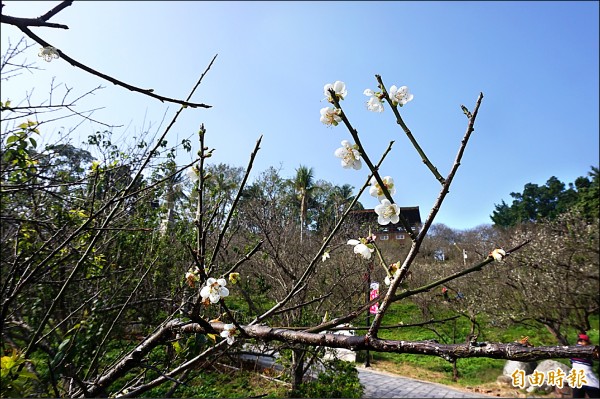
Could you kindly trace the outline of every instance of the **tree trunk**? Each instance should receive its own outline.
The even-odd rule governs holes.
[[[566,337],[561,334],[559,327],[554,325],[554,323],[542,322],[542,323],[546,328],[555,338],[559,344],[560,345],[568,346],[569,344]]]
[[[292,396],[299,388],[303,381],[304,371],[304,362],[305,350],[301,349],[292,349],[292,363],[291,367],[292,375]]]

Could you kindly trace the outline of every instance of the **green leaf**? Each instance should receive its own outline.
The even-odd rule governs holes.
[[[33,147],[35,148],[37,147],[37,143],[36,140],[31,137],[29,139]]]

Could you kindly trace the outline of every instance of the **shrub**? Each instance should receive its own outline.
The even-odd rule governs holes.
[[[318,398],[358,398],[362,397],[363,391],[363,387],[360,383],[357,371],[353,363],[338,360],[335,360],[325,363],[325,371],[320,372],[316,380],[308,382],[302,384],[298,390],[292,393],[292,397]]]

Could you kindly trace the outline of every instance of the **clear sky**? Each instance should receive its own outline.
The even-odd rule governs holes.
[[[381,168],[382,176],[391,175],[397,183],[396,202],[402,206],[420,206],[423,220],[439,193],[439,185],[421,161],[387,108],[381,115],[366,110],[364,88],[376,89],[375,73],[381,75],[386,85],[408,86],[415,99],[400,110],[404,119],[430,159],[444,177],[449,171],[468,123],[459,106],[464,103],[471,111],[480,92],[485,93],[475,130],[450,193],[435,221],[460,230],[491,222],[489,216],[500,201],[511,202],[510,192],[522,192],[525,183],[544,184],[551,175],[568,184],[599,164],[599,2],[301,2],[110,2],[76,1],[50,21],[68,25],[70,29],[33,28],[34,32],[73,58],[114,77],[169,97],[185,98],[215,53],[219,56],[192,100],[213,105],[212,109],[188,109],[168,138],[170,144],[193,137],[203,122],[207,130],[207,145],[216,149],[212,161],[245,167],[258,136],[264,136],[253,176],[271,166],[280,167],[282,176],[290,178],[300,164],[314,168],[315,177],[341,185],[349,182],[357,191],[369,174],[365,167],[359,171],[343,169],[333,153],[343,139],[352,140],[344,126],[329,128],[319,122],[319,109],[329,104],[323,101],[323,84],[344,80],[349,93],[342,105],[373,160],[377,160],[392,139],[395,147]],[[123,128],[114,128],[114,135],[133,136],[151,123],[154,130],[166,114],[168,120],[178,108],[112,85],[75,68],[60,59],[47,63],[36,56],[40,46],[33,46],[27,59],[45,70],[2,82],[2,100],[18,101],[34,85],[38,96],[48,92],[50,77],[81,94],[101,84],[107,87],[79,104],[80,110],[102,107],[92,117]],[[5,2],[5,15],[37,18],[60,2]],[[2,25],[2,50],[9,39],[14,43],[23,35],[15,28]],[[83,137],[103,127],[83,123],[76,132]],[[367,193],[360,199],[367,208],[378,202]],[[182,152],[177,160],[182,164],[191,161],[191,155]]]

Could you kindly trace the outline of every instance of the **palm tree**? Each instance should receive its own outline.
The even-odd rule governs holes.
[[[175,206],[177,202],[182,202],[183,200],[188,198],[183,191],[183,185],[184,179],[182,173],[179,172],[169,177],[165,184],[165,205],[167,209],[167,213],[161,223],[160,229],[161,234],[165,234],[174,223],[175,219]],[[175,162],[170,161],[164,166],[165,170],[165,175],[169,175],[175,171],[176,167]]]
[[[301,165],[296,171],[296,175],[293,180],[292,184],[298,199],[300,202],[300,239],[302,242],[303,236],[303,230],[305,226],[309,201],[315,188],[314,183],[314,179],[313,168],[309,168],[305,166]]]

